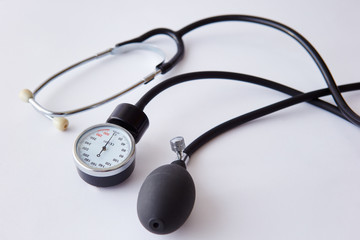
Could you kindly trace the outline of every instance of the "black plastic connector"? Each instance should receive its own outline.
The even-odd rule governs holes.
[[[135,106],[131,104],[126,103],[122,103],[117,106],[107,120],[107,123],[115,124],[124,128],[130,132],[134,138],[134,139],[137,144],[149,126],[149,121],[147,116],[142,110]]]

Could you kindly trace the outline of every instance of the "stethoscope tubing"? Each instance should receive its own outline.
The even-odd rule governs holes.
[[[85,111],[101,105],[118,97],[128,92],[144,83],[145,84],[158,74],[164,74],[170,70],[183,58],[185,50],[184,43],[182,38],[188,33],[198,28],[209,24],[228,21],[238,21],[254,23],[274,28],[288,35],[294,39],[308,52],[315,62],[323,76],[331,94],[344,117],[356,125],[360,127],[360,116],[355,113],[348,105],[344,99],[327,66],[324,61],[314,47],[300,34],[291,28],[283,24],[269,19],[247,15],[221,15],[200,20],[188,25],[176,32],[166,28],[158,28],[147,32],[138,37],[132,39],[115,45],[115,48],[117,48],[135,43],[141,43],[157,35],[164,35],[168,36],[176,43],[177,49],[176,53],[167,61],[163,61],[157,65],[154,72],[150,74],[150,78],[147,78],[114,95],[99,102],[85,107],[74,110],[62,112],[56,112],[46,109],[35,101],[35,95],[51,81],[68,71],[92,60],[96,59],[109,54],[113,49],[108,50],[79,62],[71,66],[56,74],[47,80],[34,91],[34,96],[29,102],[39,111],[50,118],[57,116],[64,116]]]
[[[204,19],[193,23],[181,29],[177,33],[181,36],[183,36],[189,32],[199,27],[212,23],[227,21],[241,21],[255,23],[271,27],[281,31],[288,35],[294,39],[302,46],[303,46],[313,59],[321,72],[334,100],[337,104],[340,110],[348,120],[354,123],[355,125],[360,126],[360,116],[351,109],[346,102],[341,93],[329,69],[324,61],[320,55],[307,39],[306,40],[303,36],[293,29],[285,25],[275,21],[264,18],[246,15],[222,15]]]

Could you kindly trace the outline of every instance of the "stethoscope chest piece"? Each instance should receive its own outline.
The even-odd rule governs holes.
[[[139,141],[149,124],[148,119],[145,114],[134,106],[129,104],[120,104],[111,115],[106,123],[95,125],[83,131],[78,137],[75,142],[73,151],[76,167],[81,178],[86,182],[92,185],[100,187],[107,187],[116,185],[127,179],[133,171],[135,166],[135,144]],[[138,119],[135,122],[132,118]]]

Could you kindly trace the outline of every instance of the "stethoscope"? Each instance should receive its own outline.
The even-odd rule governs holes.
[[[176,160],[155,170],[145,179],[138,196],[137,209],[140,221],[145,228],[154,233],[165,234],[175,231],[184,223],[191,213],[195,200],[195,185],[186,167],[192,154],[209,141],[227,131],[253,120],[299,103],[306,102],[332,113],[360,127],[360,117],[348,106],[341,93],[360,89],[360,83],[337,86],[327,66],[315,48],[302,36],[294,30],[280,23],[262,18],[243,15],[225,15],[205,19],[195,22],[177,31],[161,28],[150,31],[137,38],[118,44],[113,48],[77,63],[51,77],[33,92],[24,89],[21,94],[22,99],[30,103],[37,110],[56,122],[64,130],[68,123],[63,117],[90,109],[98,106],[116,98],[131,90],[152,80],[158,74],[165,74],[179,62],[184,54],[184,45],[182,37],[189,32],[199,27],[212,23],[227,21],[241,21],[257,23],[275,28],[287,34],[299,42],[308,52],[319,68],[329,88],[327,88],[305,93],[278,83],[258,77],[238,73],[214,71],[198,72],[189,73],[173,77],[160,83],[147,92],[136,104],[119,104],[105,122],[88,128],[79,135],[75,142],[73,151],[76,167],[81,178],[89,184],[100,187],[108,187],[121,183],[130,176],[135,166],[135,147],[149,126],[149,120],[144,110],[148,103],[166,89],[182,83],[195,80],[216,79],[241,81],[259,85],[288,94],[290,98],[284,100],[256,110],[229,120],[211,129],[186,146],[183,137],[176,137],[170,141],[171,148],[176,154]],[[64,73],[87,62],[106,55],[131,51],[139,48],[151,51],[161,56],[163,60],[156,66],[154,72],[137,83],[113,96],[97,103],[75,110],[64,112],[53,112],[42,107],[35,99],[36,94],[50,82]],[[159,34],[167,35],[177,44],[177,52],[166,62],[163,52],[159,49],[142,42]],[[335,101],[335,106],[318,98],[331,94]]]

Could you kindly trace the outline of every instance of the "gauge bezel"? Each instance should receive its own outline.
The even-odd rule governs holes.
[[[116,175],[124,171],[134,162],[135,158],[135,141],[133,137],[129,131],[122,127],[115,124],[109,123],[103,123],[101,124],[94,125],[86,129],[82,132],[78,136],[75,141],[73,149],[73,154],[77,168],[82,172],[88,175],[96,177],[108,177]],[[109,127],[116,128],[126,133],[126,134],[130,141],[131,148],[129,153],[126,159],[121,163],[110,168],[100,169],[102,168],[94,168],[84,163],[78,155],[77,148],[79,142],[83,136],[94,129],[98,128],[101,127]]]

